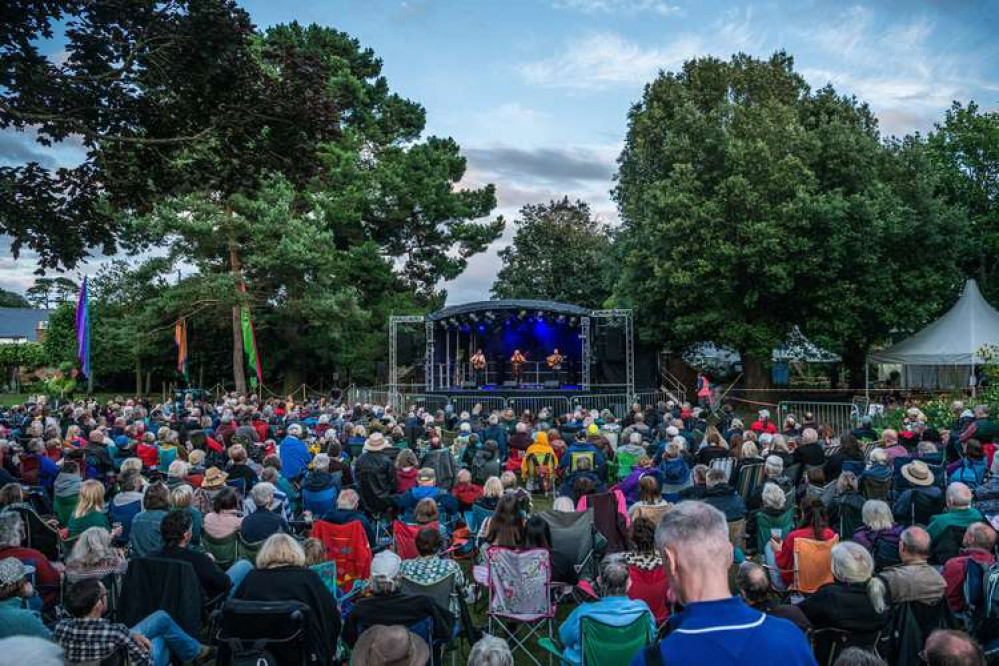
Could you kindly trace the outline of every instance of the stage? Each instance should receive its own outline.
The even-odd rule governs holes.
[[[449,395],[492,398],[531,397],[550,394],[567,395],[604,394],[628,395],[635,393],[635,355],[632,310],[592,310],[570,304],[533,300],[495,300],[451,306],[427,315],[394,316],[390,317],[388,387],[393,394]]]

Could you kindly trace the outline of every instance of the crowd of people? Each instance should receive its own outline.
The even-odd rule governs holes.
[[[901,429],[881,429],[865,418],[850,432],[836,433],[807,414],[775,422],[765,409],[744,423],[728,405],[715,412],[685,403],[634,404],[623,414],[577,408],[571,413],[407,408],[229,395],[204,400],[182,395],[174,401],[28,402],[0,413],[0,655],[29,654],[44,663],[227,664],[259,654],[278,663],[434,664],[464,641],[469,646],[468,664],[535,663],[547,649],[567,664],[586,664],[599,627],[609,650],[639,666],[700,660],[712,664],[985,664],[999,638],[999,568],[995,563],[999,506],[999,462],[994,455],[998,429],[985,406],[954,405],[954,425],[948,430],[931,429],[918,409],[909,409]]]

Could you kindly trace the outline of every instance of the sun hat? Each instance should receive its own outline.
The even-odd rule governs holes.
[[[381,432],[373,432],[367,439],[363,447],[363,450],[368,451],[379,451],[383,450],[389,446]]]
[[[34,567],[28,566],[24,564],[19,560],[13,557],[9,557],[0,560],[0,587],[5,587],[21,581],[27,576],[35,571]]]
[[[931,486],[934,482],[934,474],[924,462],[917,460],[909,463],[902,467],[901,473],[904,478],[914,485],[919,486]]]
[[[429,662],[430,650],[424,640],[401,625],[374,625],[361,634],[352,651],[351,666],[422,666]]]
[[[205,472],[201,487],[206,489],[219,488],[225,485],[228,474],[215,467],[210,467]]]

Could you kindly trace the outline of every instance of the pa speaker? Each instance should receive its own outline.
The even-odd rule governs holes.
[[[602,357],[607,361],[622,361],[624,356],[623,344],[624,342],[622,332],[620,328],[613,327],[606,330],[605,348]]]

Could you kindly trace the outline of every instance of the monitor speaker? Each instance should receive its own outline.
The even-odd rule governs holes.
[[[545,389],[557,389],[561,386],[557,380],[546,380],[543,385]]]
[[[515,380],[507,380],[503,382],[503,387],[506,388],[516,388],[517,385]]]
[[[475,381],[470,381],[466,380],[461,383],[461,389],[469,389],[473,390],[477,388]]]

